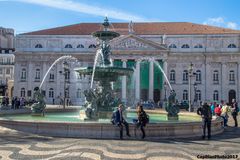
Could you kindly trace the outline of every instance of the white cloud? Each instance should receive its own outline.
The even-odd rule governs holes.
[[[211,25],[215,26],[228,28],[233,29],[238,29],[238,24],[234,22],[227,21],[222,17],[218,17],[214,18],[209,18],[204,22],[202,23],[205,25]]]
[[[123,11],[119,11],[108,8],[103,8],[89,4],[85,4],[78,2],[77,2],[70,0],[8,0],[11,1],[16,1],[20,2],[33,4],[46,6],[55,8],[73,11],[88,14],[98,16],[104,16],[108,15],[108,17],[115,19],[131,21],[130,20],[137,22],[135,21],[147,21],[146,19],[140,16],[131,14]]]

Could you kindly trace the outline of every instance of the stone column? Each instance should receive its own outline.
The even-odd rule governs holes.
[[[125,75],[124,77],[123,75],[122,80],[122,100],[125,104],[127,101],[126,95],[127,89],[127,85],[126,82],[127,84],[126,80],[127,80]],[[125,60],[122,60],[123,63],[122,66],[124,68],[128,67],[127,66],[126,62],[128,61],[124,59]]]
[[[135,78],[136,76],[135,92],[135,96],[136,102],[139,102],[140,100],[140,60],[137,59],[136,62],[136,73]]]
[[[221,65],[221,73],[220,77],[221,79],[220,78],[221,88],[221,99],[220,96],[219,97],[220,101],[222,99],[223,100],[227,102],[228,102],[228,98],[227,94],[228,96],[228,91],[226,86],[228,85],[228,80],[227,82],[228,75],[226,63],[223,62]]]
[[[27,74],[26,72],[27,76],[27,82],[26,95],[28,90],[33,90],[32,86],[33,82],[33,80],[35,77],[36,72],[35,74],[35,68],[33,68],[33,64],[31,61],[28,65],[27,72],[26,70]]]
[[[149,100],[152,101],[153,101],[153,97],[154,83],[154,67],[153,60],[150,60],[149,73]]]
[[[168,65],[166,58],[164,61],[163,59],[163,70],[166,75],[168,75],[167,67]],[[162,89],[161,92],[161,99],[163,102],[165,94],[164,92],[164,89]],[[163,85],[165,81],[167,81],[165,78],[163,73],[162,72],[163,76]],[[168,97],[167,91],[169,87],[170,86],[167,86],[166,93],[166,97]]]

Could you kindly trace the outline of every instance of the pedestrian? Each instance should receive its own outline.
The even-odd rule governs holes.
[[[146,135],[145,136],[145,132],[144,128],[149,121],[149,117],[144,110],[142,105],[138,105],[137,109],[137,113],[138,119],[137,118],[136,128],[139,128],[139,126],[142,132],[142,139],[144,139]]]
[[[202,118],[202,122],[203,132],[202,139],[205,139],[206,135],[206,127],[208,131],[208,139],[211,139],[211,125],[212,115],[211,110],[209,105],[205,102],[204,105],[199,108],[198,107],[197,114],[200,115]]]
[[[118,126],[120,131],[120,139],[123,139],[123,126],[124,124],[126,130],[126,134],[128,137],[132,137],[131,136],[129,133],[129,126],[126,120],[124,119],[123,114],[123,104],[119,104],[117,111],[114,112],[112,118],[112,123]]]
[[[221,105],[217,105],[217,106],[214,110],[216,116],[219,117],[221,116]]]
[[[229,111],[230,112],[229,104],[227,103],[225,104],[223,104],[221,111],[221,116],[224,120],[224,127],[229,126],[227,124],[229,116],[228,115]]]
[[[233,120],[234,118],[235,127],[239,127],[238,126],[237,116],[239,111],[238,105],[235,99],[232,99],[232,102],[231,109]]]

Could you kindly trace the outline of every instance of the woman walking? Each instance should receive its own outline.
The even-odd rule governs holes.
[[[137,112],[138,120],[136,125],[138,125],[135,127],[139,128],[139,126],[142,132],[142,139],[146,138],[145,137],[145,132],[144,128],[146,125],[147,122],[148,124],[149,119],[148,115],[146,113],[143,109],[143,106],[141,105],[140,104],[137,108]]]

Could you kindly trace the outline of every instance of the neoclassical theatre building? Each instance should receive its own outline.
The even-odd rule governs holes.
[[[224,100],[228,102],[235,97],[239,102],[240,96],[240,31],[229,29],[197,24],[182,22],[132,23],[112,23],[109,29],[117,32],[122,35],[110,42],[112,53],[111,57],[114,65],[126,67],[134,67],[135,71],[133,76],[129,77],[123,77],[113,84],[117,95],[124,101],[130,103],[134,103],[141,100],[146,101],[148,100],[157,102],[163,100],[169,95],[170,89],[165,83],[166,81],[158,66],[162,67],[168,78],[172,87],[176,91],[178,101],[188,101],[190,96],[192,101],[217,101]],[[64,55],[71,55],[79,60],[76,66],[92,66],[94,61],[95,54],[99,43],[91,34],[96,31],[103,29],[101,23],[82,23],[78,24],[54,28],[21,34],[16,36],[14,95],[20,97],[31,98],[35,89],[40,85],[41,80],[52,63],[58,58]],[[46,96],[46,102],[58,104],[60,98],[66,95],[72,103],[77,105],[83,103],[85,98],[83,94],[84,90],[89,88],[91,77],[83,76],[78,76],[73,69],[76,65],[75,61],[67,64],[70,69],[66,77],[63,62],[59,62],[50,72],[42,88]],[[191,82],[190,87],[189,91],[189,81]]]

